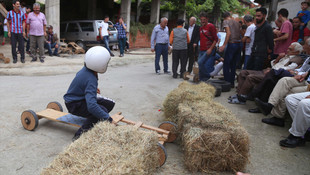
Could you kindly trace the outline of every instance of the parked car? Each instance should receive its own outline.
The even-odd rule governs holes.
[[[81,47],[86,50],[89,46],[90,47],[98,45],[103,45],[105,44],[100,44],[99,29],[100,25],[103,21],[104,20],[73,20],[75,21],[71,21],[61,22],[60,31],[60,38],[64,38],[66,42],[75,42]],[[110,47],[118,43],[117,34],[117,30],[114,26],[113,28],[113,24],[110,20],[109,23],[108,21],[109,25],[108,31],[109,30],[111,34],[109,37],[109,43]],[[111,25],[112,27],[109,26]]]

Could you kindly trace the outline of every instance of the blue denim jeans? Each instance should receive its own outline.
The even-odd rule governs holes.
[[[224,59],[223,72],[225,81],[232,83],[230,84],[233,85],[234,85],[235,78],[236,66],[237,62],[240,60],[241,56],[241,43],[228,43],[227,46]]]
[[[58,48],[56,48],[55,47],[57,43],[49,44],[51,43],[45,43],[45,48],[47,48],[50,55],[52,55],[52,48],[55,48],[53,54],[56,55],[58,52]]]
[[[111,55],[111,51],[109,47],[109,36],[103,36],[103,40],[101,40],[101,43],[105,44],[105,47],[109,52]]]
[[[155,72],[159,71],[160,69],[159,60],[160,62],[160,58],[161,54],[163,56],[163,60],[164,72],[167,72],[168,70],[168,44],[156,44],[155,47]]]
[[[200,50],[198,59],[199,71],[199,78],[201,81],[205,81],[209,79],[211,77],[210,74],[213,70],[214,72],[215,56],[214,54],[215,50],[213,50],[210,55],[209,54],[208,56],[206,51],[201,51]]]
[[[244,63],[243,70],[246,70],[247,69],[247,65],[248,61],[249,60],[251,56],[249,55],[245,55]]]
[[[126,38],[118,38],[120,53],[120,54],[124,54],[124,51],[126,43]]]

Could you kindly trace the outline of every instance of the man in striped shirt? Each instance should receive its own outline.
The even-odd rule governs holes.
[[[16,45],[18,41],[18,49],[21,55],[21,62],[24,63],[25,63],[24,43],[24,39],[22,39],[26,36],[25,31],[25,21],[26,19],[24,13],[19,10],[20,6],[20,1],[18,0],[13,0],[13,10],[9,11],[7,15],[8,36],[11,38],[12,51],[13,61],[14,64],[17,63],[17,58]]]

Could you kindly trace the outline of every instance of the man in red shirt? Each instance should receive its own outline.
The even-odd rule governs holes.
[[[299,34],[300,32],[299,28],[300,28],[302,21],[301,23],[301,18],[299,17],[294,17],[293,20],[293,31],[292,42],[297,42],[299,38]],[[304,30],[304,37],[303,39],[305,42],[310,35],[310,30],[306,27]]]
[[[199,77],[200,81],[207,81],[210,77],[210,73],[214,70],[215,56],[215,46],[218,40],[216,29],[214,25],[208,22],[207,12],[202,12],[200,15],[201,24],[200,31],[200,49],[198,61],[199,67]]]

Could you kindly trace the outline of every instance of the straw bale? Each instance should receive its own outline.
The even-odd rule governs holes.
[[[246,134],[245,136],[246,131],[241,127],[237,127],[233,129],[236,133],[228,132],[224,130],[213,129],[205,129],[198,127],[186,127],[183,137],[185,165],[191,171],[202,171],[206,172],[213,171],[243,171],[248,161],[248,155],[249,147],[248,138]]]
[[[198,101],[206,101],[206,102],[210,101],[214,98],[215,92],[215,88],[212,86],[208,84],[204,83],[195,84],[191,84],[185,81],[181,83],[180,83],[179,87],[171,91],[167,96],[163,104],[164,108],[164,112],[166,119],[167,119],[173,122],[177,123],[178,118],[177,115],[177,109],[179,104],[182,103],[194,103]]]
[[[154,132],[142,130],[138,130],[129,125],[119,126],[115,126],[106,122],[100,122],[92,129],[84,134],[77,140],[67,147],[64,152],[58,155],[50,165],[40,173],[44,175],[61,174],[63,175],[68,174],[126,174],[149,174],[155,171],[159,164],[158,147],[157,145],[158,141],[157,134]]]
[[[216,129],[227,129],[228,126],[240,126],[240,124],[233,114],[223,106],[220,104],[216,102],[211,101],[207,102],[200,101],[195,103],[189,104],[183,103],[178,106],[177,114],[178,118],[178,132],[183,132],[183,126],[187,124],[189,124],[193,127],[209,128]]]

